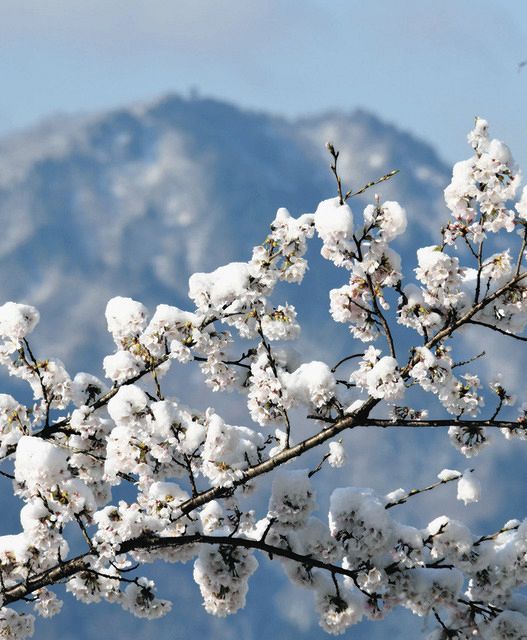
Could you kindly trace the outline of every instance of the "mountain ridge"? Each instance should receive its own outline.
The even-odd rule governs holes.
[[[101,338],[102,312],[107,298],[117,294],[136,296],[151,304],[170,298],[185,303],[187,277],[195,270],[209,270],[232,259],[247,259],[253,245],[262,240],[278,206],[287,206],[294,215],[315,209],[317,202],[335,192],[324,144],[329,134],[341,151],[341,168],[344,178],[354,175],[353,186],[359,186],[393,169],[402,169],[397,178],[380,187],[383,198],[397,199],[409,209],[432,211],[430,218],[437,219],[442,207],[439,183],[445,185],[448,173],[431,147],[361,111],[290,120],[247,110],[213,99],[187,98],[171,95],[157,101],[42,125],[0,140],[0,222],[4,230],[0,242],[0,266],[12,276],[0,286],[0,300],[17,299],[41,306],[45,343],[57,343],[45,320],[65,338],[69,330],[57,309],[68,308],[81,334],[93,343]],[[82,340],[69,337],[56,353],[74,366],[92,365]],[[430,228],[425,215],[417,223],[424,229]],[[82,290],[84,302],[71,294]]]

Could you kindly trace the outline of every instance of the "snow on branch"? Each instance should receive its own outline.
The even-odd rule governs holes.
[[[296,217],[280,208],[263,243],[254,248],[250,259],[192,275],[189,283],[190,311],[161,303],[151,317],[143,303],[117,296],[107,304],[106,321],[116,347],[102,362],[107,382],[83,371],[71,377],[60,360],[41,356],[29,338],[40,318],[35,307],[8,301],[0,307],[0,361],[9,374],[30,384],[34,405],[27,406],[8,394],[0,395],[0,474],[21,500],[21,531],[0,537],[0,637],[20,640],[33,634],[34,614],[50,618],[64,606],[54,589],[60,584],[82,603],[109,601],[142,618],[156,618],[169,612],[171,603],[157,596],[155,582],[139,574],[145,562],[190,562],[207,612],[224,617],[244,607],[249,581],[261,559],[278,560],[289,580],[312,593],[323,630],[336,635],[365,618],[375,622],[400,605],[437,625],[430,638],[524,639],[527,635],[527,606],[519,591],[527,584],[527,521],[511,520],[494,532],[476,536],[464,523],[441,515],[421,529],[395,519],[410,500],[416,505],[446,484],[457,483],[457,498],[466,504],[479,500],[484,488],[472,470],[438,470],[438,480],[420,488],[396,489],[383,497],[367,487],[334,487],[328,505],[317,505],[315,475],[327,464],[324,477],[354,458],[343,436],[354,429],[446,429],[449,443],[467,458],[476,455],[498,429],[509,441],[527,439],[527,404],[519,406],[497,370],[488,382],[470,367],[486,353],[455,359],[459,333],[472,327],[515,340],[519,349],[527,339],[527,188],[513,206],[521,179],[506,145],[489,137],[487,122],[478,118],[469,139],[474,155],[456,165],[444,198],[452,215],[433,245],[418,248],[414,270],[403,271],[401,257],[390,245],[408,229],[407,213],[399,203],[374,197],[361,216],[352,208],[353,197],[397,175],[395,170],[357,190],[346,189],[338,170],[338,151],[328,143],[339,196],[322,201],[312,213]],[[328,292],[331,319],[350,328],[349,344],[337,364],[299,358],[286,345],[299,336],[300,324],[294,306],[272,301],[278,283],[302,284],[307,268],[306,250],[315,235],[321,243],[321,255],[343,273],[340,286]],[[165,376],[170,369],[197,367],[211,392],[232,392],[247,408],[251,424],[231,425],[212,407],[199,411],[173,395]],[[257,481],[269,490],[267,508],[249,492]],[[297,425],[299,411],[310,419],[311,436]],[[311,450],[320,462],[310,470],[286,463],[312,466]],[[427,393],[426,409],[412,405]]]

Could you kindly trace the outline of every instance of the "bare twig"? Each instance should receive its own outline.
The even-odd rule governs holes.
[[[359,195],[363,193],[368,189],[390,179],[399,173],[401,171],[398,169],[393,170],[377,179],[368,183],[355,192],[349,191],[345,194],[344,200],[348,200],[351,196],[352,197]]]
[[[340,360],[332,367],[331,372],[335,373],[338,368],[343,364],[349,360],[364,356],[364,352],[360,352],[362,353],[353,354],[345,357]]]
[[[527,337],[517,335],[511,332],[502,329],[498,327],[488,323],[472,319],[468,321],[470,325],[471,324],[485,327],[492,330],[511,338],[521,341],[527,341]]]
[[[458,476],[454,476],[431,484],[425,487],[417,489],[412,489],[403,496],[395,501],[389,502],[385,505],[385,509],[389,509],[395,506],[406,503],[409,498],[432,490],[442,485],[447,484],[451,482],[458,480],[464,475],[460,473]]]
[[[338,173],[337,166],[338,158],[341,152],[336,151],[332,143],[329,142],[325,145],[330,154],[332,158],[332,163],[330,164],[330,168],[335,177],[337,184],[337,188],[339,200],[339,204],[343,205],[345,200],[343,196],[342,185],[341,179]]]

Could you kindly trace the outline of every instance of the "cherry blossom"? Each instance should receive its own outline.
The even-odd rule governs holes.
[[[404,504],[453,484],[462,508],[485,498],[489,483],[469,469],[432,469],[432,483],[416,488],[395,487],[384,495],[364,486],[334,486],[329,501],[315,497],[319,471],[345,485],[338,469],[357,460],[344,435],[354,428],[444,428],[444,444],[469,459],[503,435],[505,448],[527,437],[527,404],[517,404],[504,375],[475,365],[483,354],[463,355],[463,336],[474,328],[522,343],[527,322],[527,191],[515,203],[521,176],[506,145],[489,137],[488,123],[478,118],[469,138],[473,156],[456,164],[444,198],[451,215],[433,241],[402,261],[396,245],[412,218],[399,203],[374,196],[361,217],[351,199],[395,175],[395,170],[355,192],[344,190],[337,166],[338,152],[328,144],[338,193],[296,217],[282,207],[246,262],[235,262],[189,277],[189,309],[161,304],[151,311],[139,301],[117,295],[108,302],[105,321],[116,346],[102,361],[106,381],[83,371],[72,376],[58,359],[41,355],[30,337],[40,318],[34,306],[9,301],[0,306],[0,362],[10,375],[27,384],[33,400],[28,406],[9,394],[0,394],[0,471],[21,502],[19,529],[0,537],[0,636],[17,640],[32,636],[35,616],[56,616],[64,606],[54,590],[60,582],[75,599],[85,603],[107,601],[139,617],[152,619],[169,614],[171,603],[157,594],[156,582],[139,574],[143,564],[155,561],[190,563],[207,613],[227,617],[245,606],[250,578],[258,569],[257,555],[278,562],[290,582],[310,593],[323,630],[336,636],[364,619],[371,625],[399,606],[427,619],[432,638],[522,639],[527,635],[527,608],[522,590],[527,583],[527,520],[509,520],[496,531],[474,533],[462,522],[442,513],[417,527],[405,522]],[[301,284],[308,268],[307,251],[311,241],[336,268],[336,286],[328,293],[328,319],[348,325],[349,353],[334,364],[293,350],[289,343],[298,339],[302,320],[283,294],[287,286]],[[211,392],[201,410],[188,406],[166,376],[170,369],[200,375]],[[232,424],[214,408],[214,393],[230,392],[243,424]]]

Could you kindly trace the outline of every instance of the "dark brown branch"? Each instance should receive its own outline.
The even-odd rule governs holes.
[[[28,595],[41,588],[58,583],[88,568],[87,558],[91,555],[87,553],[76,557],[68,561],[63,562],[49,569],[28,578],[23,582],[3,590],[3,603],[6,605],[22,599]]]
[[[432,609],[435,618],[438,622],[443,630],[444,633],[448,639],[458,637],[458,633],[457,630],[451,629],[447,627],[441,618],[434,606]]]
[[[381,401],[370,397],[356,412],[337,421],[327,428],[289,448],[283,450],[271,458],[251,467],[244,471],[242,477],[234,481],[230,487],[214,487],[203,492],[181,504],[179,508],[183,515],[187,515],[195,509],[214,499],[232,495],[238,487],[246,484],[250,481],[272,470],[333,438],[345,430],[362,425],[369,412]]]
[[[524,257],[527,246],[527,223],[522,221],[524,228],[522,243],[521,247],[518,253],[516,264],[515,273],[517,277],[520,273],[522,261]]]
[[[527,428],[517,421],[487,420],[460,420],[456,419],[404,420],[379,419],[375,418],[372,419],[368,418],[363,421],[362,425],[355,426],[392,428],[443,428],[453,426],[470,429],[479,428],[504,428],[512,430],[521,429],[525,430]]]
[[[342,205],[344,204],[344,198],[342,188],[342,184],[341,179],[338,173],[337,164],[340,153],[338,150],[337,152],[331,142],[326,143],[326,147],[330,154],[332,158],[332,163],[330,164],[330,168],[336,180],[337,184],[337,188],[339,200],[339,204]]]
[[[257,315],[258,331],[261,341],[267,353],[267,357],[273,373],[277,381],[279,381],[278,373],[275,361],[273,356],[271,347],[265,338],[260,317],[261,316]],[[291,424],[287,410],[283,407],[282,412],[286,426],[285,449],[290,449]],[[278,391],[280,397],[282,397],[281,384]]]
[[[80,515],[76,514],[75,519],[88,546],[91,552],[92,550],[93,552],[93,545],[92,541],[84,524]]]
[[[258,540],[238,537],[222,536],[215,536],[200,534],[193,534],[188,536],[174,537],[143,536],[121,544],[121,550],[124,554],[134,550],[142,549],[146,550],[168,548],[189,544],[202,544],[223,545],[258,550],[271,556],[279,557],[297,562],[303,565],[321,569],[353,578],[359,573],[360,569],[346,569],[337,565],[319,560],[309,555],[298,554],[290,548],[278,547],[267,543],[264,536]]]
[[[52,398],[50,398],[48,390],[44,382],[42,373],[40,369],[38,361],[35,357],[26,338],[23,338],[22,342],[30,357],[31,363],[26,358],[24,349],[22,346],[19,350],[19,354],[22,360],[30,370],[37,375],[41,389],[43,399],[45,406],[45,428],[49,427],[51,403]]]
[[[467,321],[471,324],[485,327],[492,330],[511,338],[521,341],[527,342],[527,337],[517,335],[510,332],[488,323],[481,321],[470,319],[472,320]]]
[[[481,292],[481,279],[483,268],[483,250],[484,240],[480,241],[477,254],[473,251],[469,241],[465,236],[466,241],[473,254],[477,258],[478,267],[477,272],[476,289],[475,293],[474,302],[476,305],[479,301]]]
[[[120,553],[126,554],[140,549],[147,550],[170,548],[194,544],[209,544],[258,550],[266,554],[271,558],[278,557],[293,561],[311,568],[317,568],[354,579],[364,568],[347,569],[332,563],[319,560],[313,556],[296,553],[290,548],[278,547],[267,543],[264,536],[259,540],[226,536],[212,536],[200,534],[193,534],[179,537],[158,537],[154,535],[146,535],[123,542],[120,548]],[[86,553],[67,561],[63,561],[51,568],[28,578],[23,582],[3,590],[4,605],[23,599],[38,589],[61,582],[83,571],[93,571],[90,566],[88,560],[93,554]],[[430,568],[445,568],[445,565],[432,564],[424,565]],[[390,573],[399,569],[395,568]]]
[[[371,276],[368,274],[366,278],[368,285],[372,297],[372,301],[375,315],[378,317],[383,329],[385,337],[387,341],[391,356],[396,359],[396,354],[395,347],[393,339],[389,325],[386,319],[379,306],[375,290]]]
[[[486,355],[486,351],[483,351],[478,354],[466,360],[461,361],[457,362],[454,363],[451,368],[453,369],[461,367],[470,364],[475,361]]]
[[[290,549],[274,546],[266,543],[264,539],[254,540],[224,536],[210,536],[199,534],[177,537],[160,537],[146,535],[124,542],[120,549],[120,553],[128,553],[141,549],[150,550],[175,547],[192,544],[204,544],[223,545],[258,550],[272,557],[279,557],[297,562],[303,565],[325,570],[352,578],[356,577],[360,570],[347,569],[331,563],[326,563],[311,556],[299,554]],[[90,570],[88,562],[89,554],[84,554],[70,560],[60,563],[52,568],[30,577],[25,581],[3,591],[3,603],[6,605],[26,597],[33,592],[41,588],[66,580],[78,573]]]
[[[331,372],[335,373],[337,369],[338,368],[343,364],[349,360],[364,356],[363,352],[359,353],[350,355],[345,357],[340,360],[332,367]]]
[[[169,355],[163,355],[136,375],[125,381],[115,386],[92,403],[87,406],[94,411],[104,406],[116,395],[120,388],[135,383],[149,373],[153,372],[169,359]],[[46,427],[34,435],[38,437],[46,438],[58,432],[64,432],[68,433],[73,432],[69,429],[70,421],[70,417],[66,417],[61,420]]]
[[[492,534],[482,536],[476,540],[473,544],[473,546],[478,546],[487,541],[494,540],[502,534],[507,532],[514,531],[518,529],[520,525],[516,524],[509,527],[504,527]]]
[[[316,467],[309,471],[308,475],[308,479],[312,477],[321,470],[324,463],[330,456],[330,453],[326,453],[322,458]]]
[[[496,299],[505,293],[514,286],[527,277],[527,272],[523,272],[513,278],[507,283],[478,303],[474,305],[462,316],[457,320],[437,333],[427,342],[425,346],[430,349],[449,336],[460,327],[468,322],[480,311]]]

